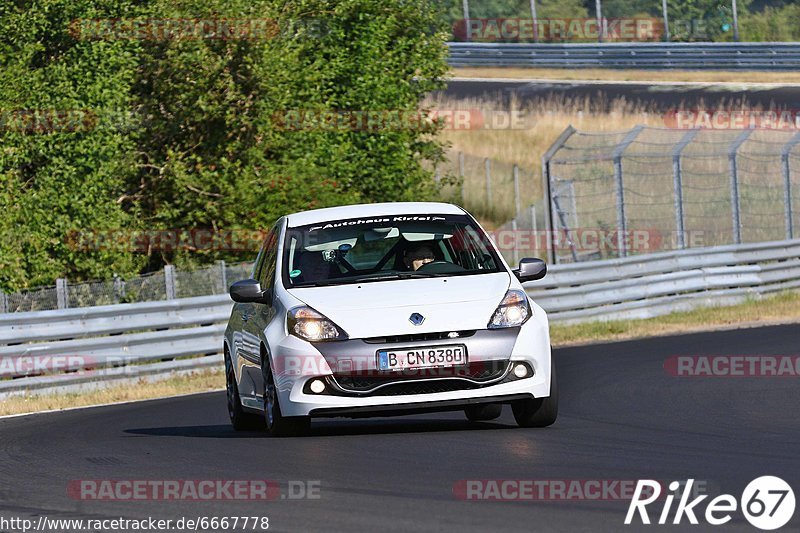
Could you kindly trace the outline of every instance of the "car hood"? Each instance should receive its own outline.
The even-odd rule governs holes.
[[[510,274],[503,272],[490,274],[384,281],[334,286],[299,288],[288,290],[292,295],[329,318],[346,332],[350,338],[359,338],[463,330],[485,329],[491,317],[510,285]],[[425,318],[421,325],[413,325],[409,319],[412,313],[419,313]]]

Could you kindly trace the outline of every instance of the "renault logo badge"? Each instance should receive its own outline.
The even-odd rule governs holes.
[[[418,313],[414,313],[410,315],[409,320],[413,325],[420,325],[424,322],[425,318],[424,316]]]

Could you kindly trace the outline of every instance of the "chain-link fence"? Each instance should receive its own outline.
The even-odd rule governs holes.
[[[459,180],[457,184],[442,186],[441,199],[461,205],[478,218],[498,223],[503,223],[517,216],[532,203],[541,199],[541,186],[537,186],[537,177],[533,171],[515,164],[488,158],[475,156],[458,152],[451,155],[447,162],[438,168],[441,173],[457,176]]]
[[[549,242],[554,262],[573,262],[684,248],[790,239],[800,233],[800,133],[775,130],[701,130],[659,129],[639,126],[629,131],[614,133],[587,133],[568,128],[545,156],[544,166],[550,191]]]
[[[441,187],[441,200],[463,206],[486,225],[495,238],[501,252],[507,260],[516,263],[520,257],[545,257],[544,246],[540,239],[520,239],[513,237],[517,230],[533,230],[533,234],[544,228],[545,213],[540,174],[532,169],[503,161],[458,152],[451,154],[447,162],[438,167],[439,174],[457,176],[457,182],[445,184]]]
[[[164,270],[124,280],[116,276],[113,280],[70,283],[65,279],[58,279],[55,287],[46,287],[8,294],[0,292],[0,312],[17,312],[49,310],[86,307],[124,303],[155,301],[226,293],[230,284],[238,280],[248,278],[252,269],[252,263],[228,264],[219,260],[215,265],[195,270],[180,270],[168,265]]]

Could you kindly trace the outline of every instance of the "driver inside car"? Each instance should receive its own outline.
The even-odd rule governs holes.
[[[412,271],[416,271],[424,265],[433,262],[435,259],[434,253],[431,247],[425,243],[420,245],[417,245],[407,250],[404,256],[404,262],[407,268]]]

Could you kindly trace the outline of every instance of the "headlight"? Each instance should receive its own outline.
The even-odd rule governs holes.
[[[508,290],[495,312],[487,327],[490,329],[494,329],[521,326],[528,320],[532,313],[527,297],[524,292],[513,289]]]
[[[287,318],[287,328],[290,334],[294,335],[308,341],[313,342],[339,340],[348,339],[347,334],[326,317],[308,306],[302,306],[291,309],[288,313]]]

